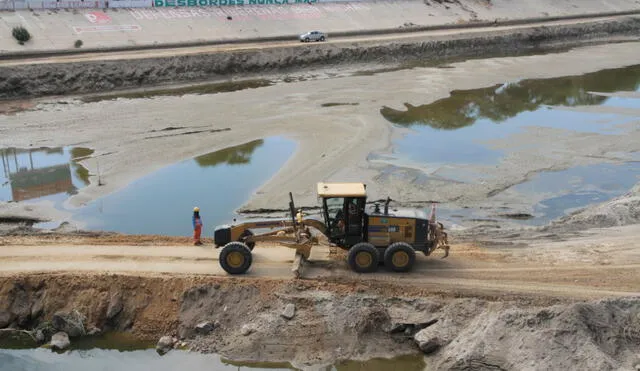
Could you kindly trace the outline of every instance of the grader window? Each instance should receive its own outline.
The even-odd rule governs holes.
[[[344,234],[344,214],[343,210],[344,206],[344,198],[326,198],[327,225],[331,236],[336,236]]]

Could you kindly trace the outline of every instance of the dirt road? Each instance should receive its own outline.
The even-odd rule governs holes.
[[[142,59],[149,58],[213,53],[248,50],[290,47],[308,47],[309,43],[302,43],[296,40],[290,41],[239,43],[176,48],[163,48],[142,50],[111,52],[107,53],[101,52],[71,55],[50,56],[11,60],[0,60],[0,66],[12,66],[30,64],[71,63],[93,61],[99,60],[104,61],[128,59]],[[462,29],[448,29],[444,26],[442,30],[433,30],[413,32],[404,32],[358,36],[331,37],[327,42],[334,44],[343,44],[367,42],[420,39],[453,35],[461,37],[490,32],[502,31],[506,32],[532,28],[565,25],[571,25],[589,22],[610,21],[620,20],[630,17],[629,15],[598,17],[589,16],[574,19],[534,22],[518,25],[503,25],[497,24],[491,27],[473,27]]]
[[[342,254],[331,254],[328,247],[318,247],[313,251],[310,263],[306,264],[303,273],[304,278],[330,281],[362,279],[422,287],[427,289],[486,294],[537,294],[553,296],[584,297],[631,296],[640,295],[640,252],[633,244],[631,236],[640,234],[640,225],[584,231],[582,236],[565,241],[530,241],[526,247],[493,248],[464,243],[453,244],[450,258],[442,259],[440,251],[429,257],[419,256],[412,274],[403,275],[386,272],[382,268],[376,273],[364,277],[348,270]],[[106,242],[100,238],[72,238],[56,243],[45,237],[7,237],[0,249],[0,274],[5,275],[28,272],[70,272],[115,273],[139,275],[178,274],[227,276],[216,261],[220,250],[209,245],[201,247],[182,245],[102,245]],[[254,264],[245,277],[290,278],[294,251],[284,247],[258,245],[254,252]]]

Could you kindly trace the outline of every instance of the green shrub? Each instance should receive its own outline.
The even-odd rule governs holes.
[[[83,45],[83,41],[79,39],[77,40],[76,40],[74,44],[75,48],[79,48]]]
[[[31,39],[31,36],[27,29],[21,26],[19,26],[13,28],[12,33],[13,37],[22,45]]]

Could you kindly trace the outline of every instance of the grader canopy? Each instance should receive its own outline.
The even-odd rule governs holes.
[[[410,271],[414,264],[416,251],[420,251],[429,256],[436,248],[443,248],[447,257],[449,249],[447,238],[441,223],[430,223],[424,211],[412,209],[395,209],[389,212],[389,204],[391,200],[387,198],[382,212],[377,202],[367,213],[367,202],[366,185],[362,183],[317,183],[317,194],[322,204],[322,216],[324,222],[310,218],[304,218],[301,210],[296,210],[291,192],[289,207],[292,218],[280,220],[250,221],[231,226],[227,225],[217,227],[214,236],[216,247],[224,246],[219,258],[220,263],[224,270],[231,274],[241,274],[248,270],[252,261],[251,252],[257,241],[272,241],[296,250],[293,272],[298,278],[302,262],[309,259],[312,246],[322,244],[339,247],[348,251],[348,263],[353,271],[364,273],[376,271],[381,262],[392,271],[403,272]],[[259,229],[272,229],[268,232],[256,234],[252,231]]]

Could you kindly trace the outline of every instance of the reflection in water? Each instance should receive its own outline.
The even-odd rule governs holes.
[[[418,125],[427,125],[437,129],[452,130],[472,125],[480,119],[489,119],[496,123],[500,123],[525,111],[534,111],[545,105],[579,106],[584,105],[600,105],[610,98],[591,94],[592,92],[636,91],[640,86],[640,65],[629,67],[605,70],[582,75],[547,79],[523,80],[518,82],[471,90],[453,90],[451,96],[426,105],[414,106],[406,103],[406,111],[396,110],[385,106],[379,111],[389,122],[405,126]]]
[[[40,199],[48,196],[60,194],[72,195],[76,193],[78,188],[89,184],[89,174],[87,170],[76,162],[94,153],[91,149],[77,147],[69,150],[61,147],[53,148],[20,149],[12,148],[0,150],[0,156],[2,160],[3,172],[0,176],[0,201],[22,201]]]
[[[197,164],[202,167],[213,167],[222,164],[236,165],[241,164],[249,164],[252,155],[256,149],[264,144],[264,140],[257,140],[247,143],[231,147],[194,158]]]

